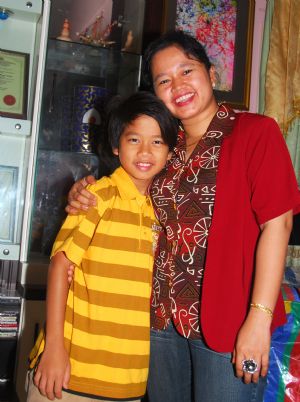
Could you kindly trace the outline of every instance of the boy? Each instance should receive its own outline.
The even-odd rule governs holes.
[[[108,137],[114,155],[118,156],[121,166],[109,177],[104,177],[88,188],[97,196],[98,205],[84,214],[67,217],[55,241],[48,276],[46,334],[30,367],[36,366],[34,377],[35,388],[31,380],[27,402],[40,401],[44,398],[38,392],[50,399],[59,398],[74,401],[84,398],[106,400],[139,400],[145,393],[148,371],[149,349],[149,311],[152,280],[153,250],[159,229],[147,191],[155,175],[161,171],[175,146],[177,134],[177,124],[168,110],[156,96],[150,93],[138,92],[120,103],[111,113],[108,126]],[[68,290],[67,271],[71,263],[75,265],[74,280]]]

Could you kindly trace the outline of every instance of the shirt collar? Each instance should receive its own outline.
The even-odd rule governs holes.
[[[145,200],[147,196],[146,195],[142,195],[138,190],[132,180],[128,174],[122,167],[119,167],[112,173],[111,178],[116,185],[117,185],[120,195],[120,197],[124,200],[136,199],[141,201]]]
[[[204,139],[208,132],[216,132],[220,133],[221,132],[224,137],[230,135],[232,131],[236,118],[236,114],[231,108],[224,104],[220,104],[218,109],[216,113],[210,123],[205,134],[203,135],[201,139]],[[177,140],[177,144],[174,149],[174,153],[178,156],[183,156],[183,153],[185,153],[186,146],[186,142],[185,133],[182,127],[180,125]]]

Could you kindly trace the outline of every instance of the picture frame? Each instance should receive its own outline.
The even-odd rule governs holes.
[[[0,69],[1,73],[0,78],[0,116],[4,117],[22,119],[27,119],[28,84],[29,74],[29,62],[30,58],[28,54],[0,48]]]
[[[0,207],[1,211],[0,218],[0,243],[14,243],[15,227],[15,222],[17,196],[18,176],[19,171],[18,167],[10,166],[0,165]]]
[[[218,102],[224,102],[235,109],[242,110],[249,110],[250,100],[251,70],[255,4],[255,0],[188,0],[164,0],[164,17],[162,23],[162,32],[177,29],[182,30],[194,36],[205,48],[210,60],[214,66],[217,74],[217,84],[214,90],[215,95]],[[220,11],[220,7],[224,7],[224,12]]]

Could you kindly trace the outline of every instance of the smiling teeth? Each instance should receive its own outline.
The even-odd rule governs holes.
[[[187,94],[180,97],[175,100],[176,103],[184,102],[185,101],[193,96],[193,94],[191,93],[189,94]]]

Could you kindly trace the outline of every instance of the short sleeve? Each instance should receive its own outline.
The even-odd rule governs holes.
[[[247,150],[248,176],[251,192],[251,204],[259,225],[282,214],[290,210],[297,214],[300,209],[300,194],[290,156],[284,139],[276,122],[270,118],[264,117],[259,122],[256,128],[252,133]]]
[[[75,216],[73,215],[68,215],[63,224],[57,236],[52,249],[51,257],[61,251],[65,253],[67,258],[76,265],[79,266],[85,253],[87,250],[90,244],[101,217],[101,214],[97,207],[91,207],[87,212]],[[101,201],[98,196],[98,204],[102,205]],[[93,192],[92,186],[89,191]]]

